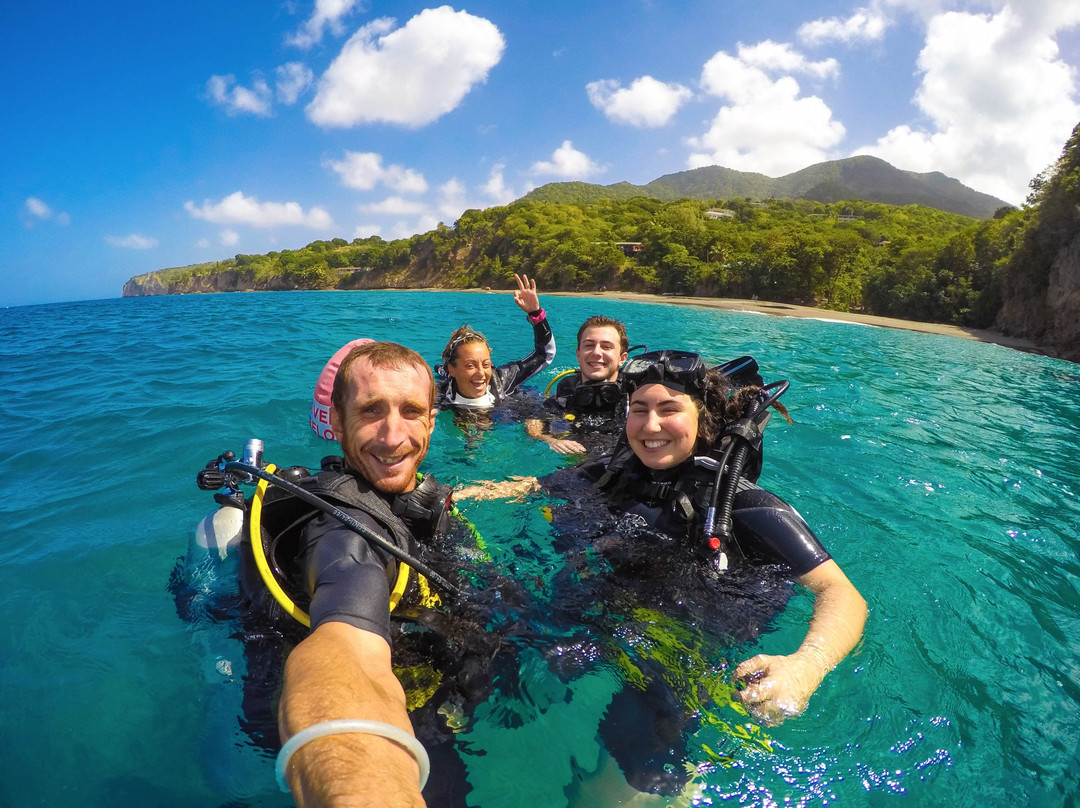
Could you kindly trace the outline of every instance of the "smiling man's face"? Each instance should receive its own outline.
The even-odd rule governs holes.
[[[627,357],[626,353],[622,351],[622,341],[618,332],[613,326],[593,326],[582,332],[576,353],[583,379],[587,381],[616,381],[620,367]]]
[[[363,358],[352,368],[344,412],[331,409],[331,424],[350,467],[358,471],[374,488],[385,493],[403,493],[415,488],[418,467],[426,455],[437,413],[431,406],[431,381],[419,368],[410,365],[399,368],[374,367]]]

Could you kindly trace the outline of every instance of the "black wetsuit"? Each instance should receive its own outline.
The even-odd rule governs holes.
[[[437,405],[440,409],[451,407],[490,407],[500,405],[527,380],[550,365],[556,354],[556,345],[545,313],[542,308],[538,313],[532,313],[528,317],[533,329],[534,349],[527,357],[498,366],[493,371],[487,394],[479,399],[468,399],[459,395],[453,379],[442,365],[436,367]]]
[[[699,533],[714,473],[688,462],[668,471],[652,472],[623,447],[612,473],[610,456],[556,472],[543,479],[544,489],[568,501],[572,507],[556,509],[557,546],[566,554],[566,567],[553,586],[551,614],[560,620],[586,614],[596,624],[589,647],[562,661],[575,675],[594,658],[609,659],[637,671],[613,699],[600,725],[600,736],[631,784],[643,791],[674,795],[686,784],[688,755],[684,739],[692,732],[700,714],[718,707],[701,701],[695,680],[725,666],[733,644],[752,642],[781,612],[792,592],[792,581],[830,558],[805,521],[783,500],[744,479],[740,481],[732,513],[734,538],[731,568],[718,576],[709,565],[710,550]],[[671,661],[694,658],[698,667],[673,674]],[[668,648],[658,636],[672,638]]]
[[[390,644],[395,672],[405,688],[414,732],[431,757],[432,772],[424,794],[430,806],[464,806],[469,787],[462,762],[456,750],[456,735],[445,717],[447,710],[467,719],[472,709],[490,696],[496,678],[513,683],[516,670],[516,648],[503,643],[495,629],[507,620],[507,610],[528,611],[523,592],[515,583],[467,555],[474,552],[460,521],[448,517],[450,489],[427,476],[412,493],[388,496],[374,490],[359,475],[343,468],[339,458],[326,458],[323,472],[301,482],[308,488],[380,536],[452,580],[462,591],[470,587],[464,569],[485,582],[479,592],[470,589],[456,600],[438,605],[424,599],[424,588],[414,570],[397,608],[391,613],[388,601],[401,561],[335,518],[287,495],[263,506],[263,524],[289,525],[277,555],[294,555],[291,580],[301,591],[294,599],[309,612],[312,630],[329,621],[342,622],[383,637]],[[273,705],[288,649],[307,634],[298,623],[281,615],[261,583],[248,575],[246,585],[254,606],[244,618],[244,638],[250,681],[245,681],[243,728],[270,752],[280,748]],[[303,599],[303,591],[311,595],[310,606]]]
[[[544,412],[540,419],[544,424],[545,431],[555,437],[573,439],[584,445],[589,456],[599,456],[612,451],[621,432],[623,423],[622,410],[625,406],[625,397],[621,385],[616,381],[584,381],[579,369],[559,380],[554,393],[544,400]]]
[[[592,485],[598,485],[605,492],[612,510],[639,515],[649,527],[689,544],[695,554],[705,548],[692,545],[700,532],[715,476],[714,472],[696,465],[692,458],[669,470],[650,470],[634,457],[621,472],[605,480],[611,461],[610,457],[578,466],[578,473]],[[745,479],[740,479],[732,512],[735,551],[752,562],[782,564],[795,576],[803,575],[831,557],[799,514],[780,498]]]
[[[389,601],[390,585],[388,577],[396,575],[398,561],[384,549],[375,546],[332,516],[319,513],[304,527],[302,548],[308,582],[312,596],[310,608],[311,631],[330,621],[341,622],[376,634],[391,642]],[[359,508],[340,505],[340,509],[381,536],[386,530],[369,514]]]

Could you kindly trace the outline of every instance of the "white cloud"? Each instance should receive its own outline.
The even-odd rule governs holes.
[[[426,200],[409,199],[396,195],[388,197],[378,202],[356,205],[356,211],[368,219],[366,223],[359,226],[354,231],[353,238],[362,238],[372,235],[381,235],[389,239],[405,237],[433,230],[441,222],[449,225],[458,219],[465,210],[472,208],[481,208],[491,203],[474,199],[465,184],[457,178],[451,178],[436,188],[434,198]],[[496,197],[496,204],[502,204],[511,201],[517,196],[506,187],[502,175],[503,167],[500,163],[493,168],[488,180],[480,190],[485,197]],[[383,220],[381,224],[375,224],[373,220]]]
[[[144,236],[140,234],[133,233],[123,237],[119,237],[110,235],[105,236],[105,241],[110,245],[127,249],[142,250],[152,249],[157,247],[159,243],[156,238]]]
[[[739,60],[749,66],[765,72],[780,73],[805,73],[818,80],[837,76],[839,72],[839,63],[832,58],[816,61],[809,60],[787,43],[778,43],[771,40],[766,40],[752,46],[745,46],[740,43],[738,47]]]
[[[414,223],[400,222],[395,225],[392,231],[396,238],[404,238],[419,233],[425,233],[435,229],[440,222],[439,218],[431,212],[421,216]]]
[[[24,201],[20,216],[26,228],[31,228],[40,222],[51,221],[60,226],[66,226],[70,224],[70,217],[68,213],[54,211],[52,207],[39,198],[31,196]]]
[[[737,57],[721,51],[714,55],[703,68],[701,87],[707,93],[728,102],[717,113],[708,131],[686,141],[695,150],[687,160],[690,168],[716,164],[730,168],[778,176],[830,158],[830,152],[844,139],[845,127],[833,119],[831,110],[820,97],[802,95],[798,83],[792,75],[771,76],[777,72],[802,72],[817,78],[825,78],[836,74],[838,66],[833,59],[811,62],[787,45],[767,41],[751,47],[739,44]]]
[[[334,35],[340,36],[344,30],[342,19],[357,6],[359,0],[316,0],[315,8],[312,15],[299,30],[286,37],[286,43],[306,49],[320,43],[324,33],[328,28]]]
[[[224,246],[232,247],[238,245],[240,237],[238,232],[230,229],[220,231],[219,236],[219,242]]]
[[[381,155],[375,153],[347,152],[343,160],[337,161],[328,160],[325,164],[338,174],[342,183],[347,187],[359,190],[372,190],[379,182],[400,193],[412,194],[427,192],[428,184],[421,173],[395,164],[383,167]]]
[[[855,153],[873,154],[909,171],[941,171],[976,189],[1016,204],[1024,199],[1028,181],[1058,156],[1080,114],[1076,71],[1060,59],[1053,36],[1061,26],[1080,23],[1080,3],[1011,4],[993,16],[953,12],[939,14],[929,20],[925,44],[917,63],[923,78],[914,100],[929,124],[922,128],[910,124],[896,127],[870,145],[855,149]]]
[[[570,140],[566,140],[553,154],[550,161],[539,161],[533,164],[529,172],[536,176],[554,176],[570,180],[581,180],[593,175],[601,173],[607,169],[595,163],[584,153],[574,149]]]
[[[623,88],[616,80],[602,80],[589,83],[585,88],[591,103],[613,121],[639,127],[659,127],[668,124],[681,106],[693,96],[692,91],[677,83],[667,84],[647,75],[633,81],[629,87]]]
[[[446,220],[453,221],[460,217],[461,213],[470,207],[466,198],[466,189],[463,183],[454,178],[439,186],[438,193],[437,213]]]
[[[28,197],[24,204],[24,209],[26,213],[35,218],[43,220],[49,219],[53,213],[51,207],[41,200],[35,197]]]
[[[210,248],[210,241],[205,238],[199,238],[194,244],[195,247],[201,249]]]
[[[383,231],[381,225],[372,224],[361,224],[356,227],[353,234],[353,239],[362,238],[367,238],[373,236],[381,236]]]
[[[275,68],[277,99],[288,106],[294,104],[305,90],[312,85],[314,78],[313,72],[304,64],[297,62],[290,62]]]
[[[804,24],[798,29],[797,36],[802,42],[812,46],[834,41],[846,43],[879,42],[883,39],[885,31],[890,26],[890,20],[882,9],[873,6],[869,8],[858,8],[850,16],[843,18],[834,17],[812,21]]]
[[[504,175],[505,166],[497,163],[492,169],[487,180],[481,190],[495,205],[505,205],[522,195],[514,192],[506,183]]]
[[[238,85],[234,75],[212,75],[207,83],[207,93],[212,103],[224,107],[228,115],[249,114],[265,117],[271,115],[271,91],[265,80],[259,76],[255,77],[251,89]]]
[[[382,18],[362,27],[350,39],[319,81],[315,99],[306,108],[311,121],[323,126],[348,127],[365,123],[382,122],[420,128],[455,109],[475,84],[484,82],[489,72],[501,59],[506,44],[501,32],[488,20],[443,6],[424,10],[396,30],[394,19]]]
[[[423,202],[412,200],[408,200],[398,196],[391,196],[380,202],[358,205],[357,210],[362,213],[392,216],[401,216],[405,215],[418,216],[428,213],[428,206]]]
[[[276,203],[272,202],[261,203],[237,190],[216,204],[206,199],[200,208],[192,201],[185,202],[184,207],[192,217],[216,224],[241,224],[262,228],[295,225],[316,229],[326,229],[333,226],[332,217],[323,209],[316,206],[305,212],[297,202]]]

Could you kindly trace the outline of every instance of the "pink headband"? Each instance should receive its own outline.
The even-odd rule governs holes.
[[[309,421],[311,427],[319,437],[329,440],[336,440],[335,436],[330,425],[330,411],[332,404],[331,398],[334,382],[339,366],[353,348],[366,344],[374,342],[374,339],[362,338],[350,342],[337,350],[323,368],[319,376],[314,392]]]

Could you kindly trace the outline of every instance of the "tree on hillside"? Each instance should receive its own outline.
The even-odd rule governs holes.
[[[1005,273],[1004,286],[1006,305],[1002,313],[1002,327],[1020,333],[1026,332],[1038,340],[1049,322],[1046,309],[1051,267],[1060,251],[1080,235],[1080,124],[1077,124],[1060,157],[1050,170],[1033,179],[1027,204],[1030,224],[1022,243],[1013,256]]]

